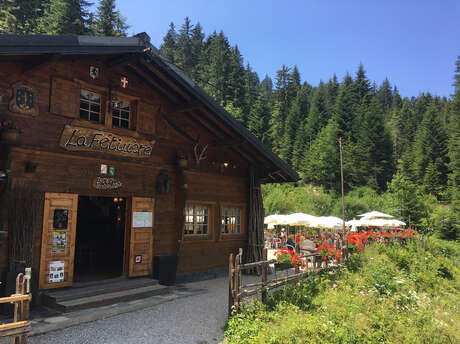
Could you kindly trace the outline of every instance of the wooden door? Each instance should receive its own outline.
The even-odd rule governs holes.
[[[147,276],[152,274],[153,237],[154,211],[154,198],[132,197],[131,218],[130,244],[129,257],[129,277]]]
[[[68,286],[72,285],[74,269],[75,240],[78,202],[78,195],[74,194],[56,193],[45,193],[41,254],[39,280],[39,289],[48,289]]]

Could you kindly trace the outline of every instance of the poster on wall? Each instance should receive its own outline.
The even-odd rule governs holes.
[[[67,233],[65,232],[60,232],[54,231],[52,234],[52,253],[65,253],[67,241]]]
[[[50,264],[49,282],[51,283],[55,283],[64,282],[64,261],[52,261]]]
[[[136,228],[148,227],[152,227],[152,212],[133,212],[133,227]]]

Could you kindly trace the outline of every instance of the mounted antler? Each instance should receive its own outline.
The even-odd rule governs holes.
[[[207,156],[205,156],[205,153],[207,149],[208,145],[202,146],[201,153],[200,150],[200,145],[198,142],[194,147],[194,152],[197,165],[199,165],[199,162],[207,158]]]

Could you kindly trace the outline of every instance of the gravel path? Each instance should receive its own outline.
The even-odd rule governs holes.
[[[187,287],[200,288],[206,288],[209,292],[179,299],[142,310],[117,316],[102,320],[73,327],[39,336],[29,338],[29,344],[84,344],[88,343],[109,344],[153,343],[190,344],[209,344],[218,343],[222,338],[224,325],[226,321],[227,297],[227,278],[220,278],[212,280],[188,283]]]
[[[29,338],[29,344],[135,344],[210,344],[219,343],[223,336],[223,328],[227,319],[228,285],[228,277],[190,283],[185,284],[190,288],[205,288],[207,292],[187,297],[180,298],[145,309],[108,318]],[[244,275],[244,284],[260,281],[260,277]],[[12,342],[0,339],[0,344]],[[270,274],[269,279],[276,277]]]

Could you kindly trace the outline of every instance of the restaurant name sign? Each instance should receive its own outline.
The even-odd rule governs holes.
[[[153,147],[149,141],[143,140],[137,140],[131,137],[117,135],[112,133],[94,129],[71,126],[65,126],[60,141],[60,146],[69,151],[83,151],[100,152],[134,158],[147,158],[151,156]]]

